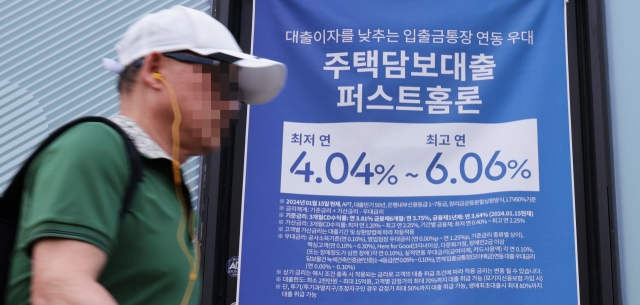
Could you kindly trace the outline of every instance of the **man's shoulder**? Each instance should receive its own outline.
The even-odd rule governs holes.
[[[121,151],[124,146],[124,140],[116,130],[105,124],[98,122],[83,122],[72,127],[59,136],[51,145],[52,147],[59,146],[68,146],[91,150],[95,152],[106,151]]]
[[[104,157],[108,155],[125,156],[126,153],[124,149],[125,146],[123,137],[113,128],[105,124],[97,122],[84,122],[70,128],[53,141],[43,152],[45,154],[58,153],[75,155],[77,157]]]
[[[30,167],[30,171],[35,170],[48,170],[46,169],[69,171],[80,173],[86,170],[95,169],[100,166],[105,170],[127,170],[127,155],[124,140],[120,134],[111,127],[105,124],[97,122],[85,122],[72,127],[63,133],[42,151],[36,158]]]

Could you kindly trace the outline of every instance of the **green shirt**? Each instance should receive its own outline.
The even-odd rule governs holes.
[[[89,243],[103,250],[108,256],[108,261],[98,280],[121,305],[138,304],[180,304],[187,293],[192,258],[197,257],[188,230],[185,226],[188,208],[180,203],[175,192],[170,159],[146,155],[140,145],[148,136],[134,123],[133,133],[125,128],[144,157],[143,181],[139,183],[131,205],[124,217],[120,216],[123,195],[131,172],[123,140],[116,131],[101,123],[83,123],[67,131],[40,154],[31,165],[26,176],[19,228],[10,271],[6,303],[16,305],[29,303],[30,279],[31,275],[30,248],[39,239],[52,237],[78,240]],[[200,278],[199,276],[189,296],[189,304],[198,304],[200,297]]]

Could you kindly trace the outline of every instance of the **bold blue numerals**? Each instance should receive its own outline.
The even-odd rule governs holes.
[[[442,165],[437,163],[442,154],[441,152],[438,152],[426,171],[426,176],[429,182],[433,184],[440,184],[444,182],[447,178],[448,176],[448,172],[446,168]],[[432,175],[434,168],[439,169],[442,173],[442,177],[439,179],[434,179]]]
[[[475,153],[468,153],[463,156],[463,157],[460,162],[460,172],[463,180],[468,183],[474,183],[478,181],[481,177],[482,175],[482,162],[480,157]],[[476,160],[477,166],[477,172],[475,176],[476,177],[470,178],[468,177],[465,169],[465,165],[468,158],[472,158]]]
[[[309,182],[310,178],[310,176],[314,175],[314,170],[313,172],[310,168],[310,162],[306,162],[304,170],[296,170],[299,165],[302,161],[306,155],[306,151],[303,151],[296,160],[290,169],[291,173],[299,175],[303,175],[305,178],[305,182]]]
[[[359,157],[352,169],[351,168],[350,175],[352,176],[365,178],[365,185],[369,185],[370,184],[370,180],[375,174],[371,171],[370,164],[371,163],[367,163],[365,166],[365,171],[363,172],[357,172],[358,169],[364,159],[367,153],[363,152]]]
[[[328,157],[326,164],[326,175],[330,182],[334,183],[335,184],[339,184],[343,183],[346,179],[348,175],[348,162],[344,154],[340,153],[334,153]],[[342,160],[343,166],[343,170],[342,175],[339,179],[335,179],[331,171],[331,167],[332,163],[335,158],[338,158]]]
[[[494,153],[485,170],[485,175],[488,179],[492,181],[496,181],[499,180],[505,176],[506,172],[506,167],[504,163],[500,161],[496,161],[497,158],[500,152],[500,150],[499,150]],[[500,169],[500,174],[496,175],[495,176],[490,173],[490,170],[494,165],[499,167]]]
[[[367,163],[365,166],[365,171],[363,172],[359,172],[355,173],[355,177],[363,177],[365,180],[365,185],[369,185],[370,184],[370,180],[375,174],[371,171],[370,167],[370,163]]]
[[[387,171],[382,164],[375,165],[375,170],[372,171],[371,163],[363,163],[367,154],[362,151],[352,168],[350,166],[347,158],[343,153],[335,152],[327,158],[325,166],[325,171],[327,179],[334,184],[340,184],[346,181],[349,176],[360,178],[364,178],[364,185],[371,185],[371,179],[376,175],[383,175],[377,184],[379,185],[386,180],[389,185],[394,185],[399,182],[397,176],[390,174],[396,165],[391,165]],[[505,177],[508,169],[515,171],[511,177],[513,180],[520,172],[523,179],[529,179],[532,172],[528,169],[521,170],[528,160],[528,158],[521,162],[514,160],[509,160],[507,164],[497,160],[501,152],[500,150],[496,150],[487,164],[484,167],[482,158],[476,153],[472,152],[467,153],[460,159],[459,168],[460,175],[463,181],[467,183],[477,183],[483,176],[492,181],[498,181]],[[447,169],[443,164],[438,163],[443,154],[442,152],[437,152],[426,170],[426,177],[429,182],[436,185],[444,183],[449,178],[449,173]],[[292,174],[304,176],[304,182],[308,183],[310,179],[315,173],[311,168],[311,162],[304,162],[304,168],[300,169],[299,168],[308,152],[302,151],[290,168]],[[336,165],[333,172],[332,167],[337,158],[341,161],[342,167]],[[475,161],[475,170],[471,170],[467,173],[467,165],[470,164],[472,169]],[[323,177],[316,177],[316,183],[322,183]],[[450,181],[454,185],[457,181],[457,177],[452,177]],[[406,176],[414,178],[418,176],[409,172]],[[519,168],[518,163],[522,163]],[[364,164],[364,169],[360,168]]]

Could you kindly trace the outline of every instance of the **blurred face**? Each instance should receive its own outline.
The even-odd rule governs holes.
[[[220,147],[222,140],[229,137],[230,121],[237,118],[239,109],[238,94],[238,71],[236,66],[224,63],[217,66],[177,62],[176,82],[171,82],[174,88],[182,116],[181,130],[182,140],[181,146],[186,147],[199,153],[211,152]]]

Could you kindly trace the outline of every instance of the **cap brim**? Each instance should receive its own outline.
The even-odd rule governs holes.
[[[285,65],[279,62],[266,59],[235,51],[220,49],[189,49],[192,51],[204,56],[212,57],[239,67],[238,71],[239,77],[238,82],[239,88],[242,93],[242,102],[249,104],[260,104],[265,103],[273,99],[282,89],[286,80],[287,69]]]

